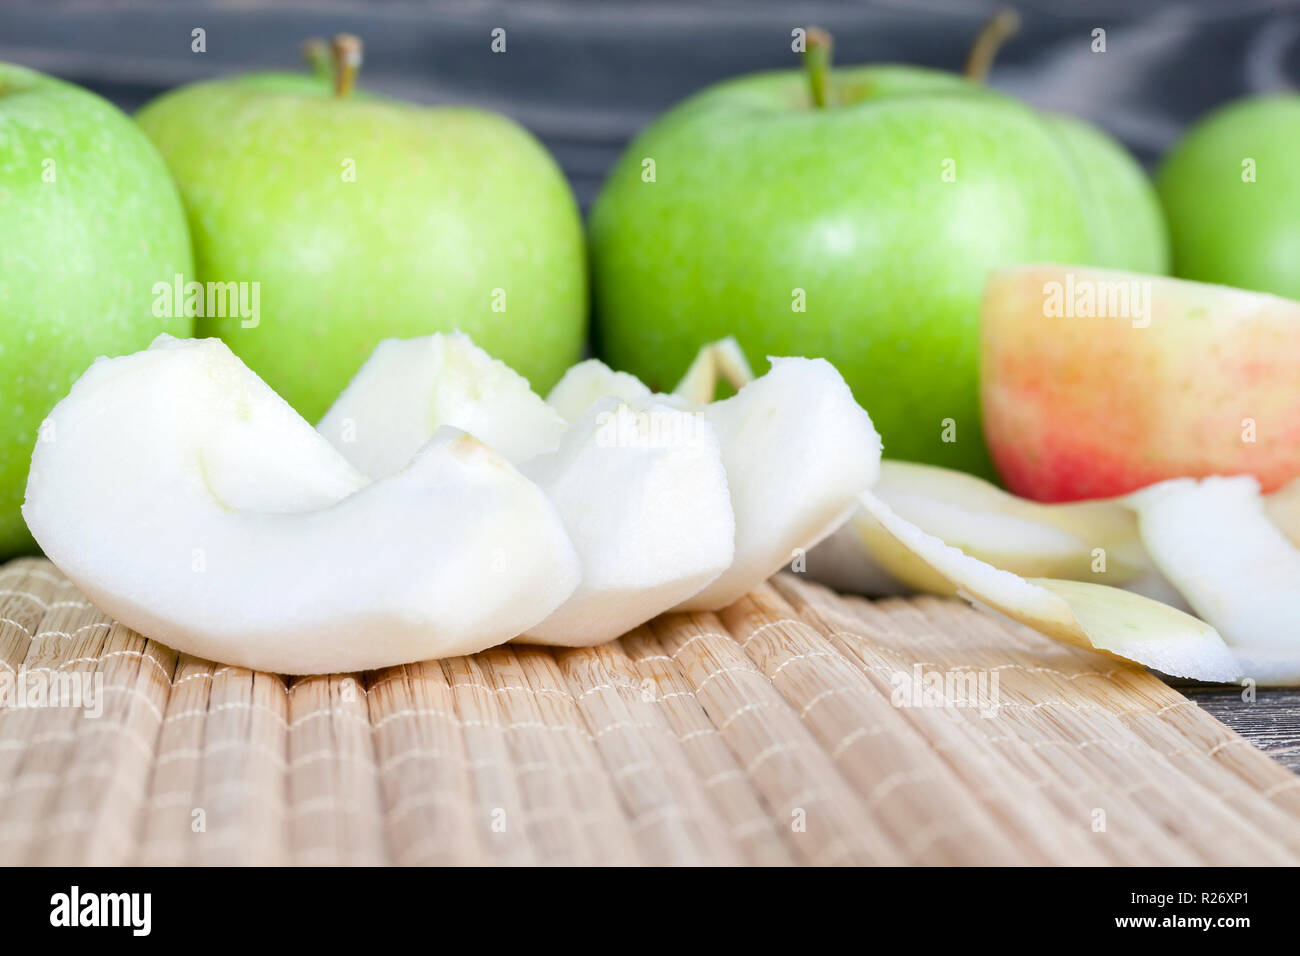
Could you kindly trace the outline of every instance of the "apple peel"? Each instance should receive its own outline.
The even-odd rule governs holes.
[[[1242,475],[1230,477],[1184,478],[1161,482],[1127,496],[1137,514],[1142,535],[1150,555],[1198,613],[1217,628],[1238,659],[1246,676],[1263,685],[1300,684],[1300,552],[1276,522],[1276,507],[1288,505],[1287,499],[1266,501],[1254,476]]]
[[[735,338],[730,336],[702,347],[673,393],[695,405],[702,405],[715,401],[719,380],[724,381],[736,391],[755,379],[754,374],[744,354]]]
[[[540,489],[482,443],[455,430],[444,430],[395,475],[370,483],[217,339],[179,341],[163,335],[150,349],[121,358],[97,360],[52,412],[34,453],[23,516],[47,555],[100,609],[143,634],[186,652],[239,666],[291,674],[348,672],[483,650],[519,635],[561,605],[579,583],[579,561],[556,510]]]
[[[949,545],[894,513],[886,503],[869,491],[860,496],[866,512],[901,545],[949,582],[959,595],[990,608],[1057,640],[1139,663],[1170,675],[1215,682],[1239,680],[1242,672],[1225,643],[1213,627],[1181,611],[1135,593],[1096,583],[1038,578],[1026,579],[996,568]]]
[[[1182,598],[1159,574],[1142,545],[1135,516],[1121,499],[1045,504],[1017,497],[975,476],[932,465],[886,460],[873,490],[897,515],[973,557],[1022,577],[1060,578],[1116,585],[1177,606]],[[955,593],[951,583],[886,532],[865,509],[861,509],[809,559],[810,570],[822,582],[876,595],[904,593],[910,590],[941,594]]]

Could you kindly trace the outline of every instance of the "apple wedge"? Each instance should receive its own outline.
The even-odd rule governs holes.
[[[1295,547],[1300,548],[1300,478],[1297,478],[1270,495],[1265,496],[1265,510],[1269,517]]]
[[[142,634],[187,652],[225,663],[289,674],[353,671],[484,650],[522,633],[565,602],[579,582],[579,562],[555,508],[540,489],[477,439],[447,429],[393,476],[370,483],[217,339],[179,341],[163,336],[144,352],[95,362],[51,413],[35,449],[23,512],[29,527],[49,558],[101,609]]]
[[[358,469],[372,478],[387,477],[404,467],[431,437],[437,425],[451,426],[475,436],[510,461],[517,463],[556,448],[566,421],[532,391],[526,379],[473,344],[469,336],[457,331],[410,339],[382,340],[319,423],[318,430]]]
[[[728,606],[804,551],[808,551],[838,528],[857,505],[857,496],[872,485],[878,474],[882,444],[867,413],[856,403],[846,383],[831,364],[822,359],[770,358],[771,369],[727,399],[701,406],[699,410],[716,431],[728,480],[736,526],[734,563],[711,584],[678,607],[683,610],[717,610]]]
[[[1129,500],[1138,513],[1142,537],[1154,560],[1200,615],[1216,627],[1237,657],[1246,676],[1262,684],[1292,684],[1300,682],[1300,552],[1269,517],[1256,479],[1249,476],[1172,479],[1131,494]]]
[[[566,421],[576,421],[600,398],[615,397],[631,402],[645,402],[651,400],[652,392],[647,386],[634,376],[627,373],[614,371],[598,359],[588,359],[569,368],[547,396],[546,403]],[[660,399],[664,396],[654,396]]]
[[[866,412],[858,406],[839,373],[825,359],[771,358],[771,371],[755,380],[734,339],[704,345],[673,396],[654,395],[656,399],[697,409],[715,430],[721,448],[735,517],[735,550],[732,565],[704,590],[677,606],[679,610],[717,610],[734,602],[799,554],[814,547],[839,527],[856,507],[856,496],[875,481],[880,463],[880,440]],[[605,394],[633,397],[649,392],[639,380],[590,360],[572,368],[549,400],[569,414],[579,404]],[[718,402],[710,402],[720,377],[739,389],[736,395]]]
[[[639,381],[592,361],[574,366],[558,385],[560,406],[567,411],[586,403],[572,424],[530,390],[527,383],[462,335],[385,341],[321,422],[320,431],[354,462],[384,469],[398,466],[413,447],[419,449],[438,428],[450,425],[503,441],[510,459],[539,484],[557,508],[578,554],[582,581],[560,609],[528,629],[527,641],[582,647],[611,640],[689,597],[727,568],[733,557],[734,522],[725,472],[714,430],[703,417],[683,409],[684,400],[652,395]],[[341,425],[354,423],[356,440],[348,444]]]
[[[1054,638],[1080,647],[1101,651],[1151,667],[1166,674],[1214,682],[1235,681],[1241,676],[1241,669],[1215,628],[1185,613],[1154,600],[1120,589],[1093,583],[1036,578],[1028,580],[975,559],[903,519],[870,491],[860,496],[864,508],[888,534],[930,568],[947,579],[961,596],[986,606]]]
[[[634,405],[613,397],[599,400],[567,430],[557,452],[534,458],[520,468],[540,485],[558,509],[582,562],[582,581],[571,597],[553,614],[529,630],[524,639],[553,645],[586,646],[612,640],[695,594],[732,564],[734,523],[726,475],[714,430],[700,415],[655,402]]]
[[[1254,474],[1269,492],[1300,474],[1300,302],[1262,293],[1164,277],[1058,265],[1029,265],[997,271],[988,280],[981,313],[981,388],[986,438],[996,466],[1011,492],[1038,500],[1059,501],[1118,496],[1166,479],[1224,474]]]

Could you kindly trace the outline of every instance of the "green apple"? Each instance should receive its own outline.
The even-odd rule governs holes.
[[[809,74],[773,72],[742,77],[702,91],[651,125],[622,156],[593,207],[590,230],[598,347],[606,360],[660,388],[671,383],[702,343],[734,334],[755,364],[770,354],[824,356],[838,367],[883,434],[886,455],[992,475],[981,431],[977,383],[979,302],[986,277],[993,268],[1026,261],[1067,261],[1163,271],[1168,257],[1163,222],[1154,191],[1130,156],[1107,136],[1075,120],[1046,116],[960,76],[894,64],[852,68],[826,75],[817,33],[810,33]]]
[[[1157,176],[1158,189],[1166,211],[1171,232],[1175,273],[1181,277],[1257,290],[1300,299],[1300,158],[1300,95],[1290,94],[1237,101],[1215,111],[1194,127],[1165,160]]]
[[[97,356],[130,353],[145,347],[160,332],[189,335],[193,324],[182,315],[155,314],[155,284],[192,271],[191,254],[184,216],[177,191],[155,149],[130,119],[98,95],[16,65],[0,63],[0,413],[0,560],[34,547],[19,511],[34,446],[44,417]],[[40,433],[44,440],[57,440],[57,434]]]
[[[202,315],[196,320],[199,334],[221,336],[242,359],[311,421],[319,418],[381,339],[459,329],[545,390],[579,357],[585,336],[587,308],[585,255],[580,217],[565,178],[544,148],[515,122],[498,114],[465,108],[427,108],[388,99],[349,96],[357,61],[336,70],[333,90],[316,78],[268,74],[196,84],[166,94],[142,109],[137,121],[157,144],[179,184],[193,235],[198,280],[205,283],[241,283],[256,284],[258,314]],[[359,50],[335,39],[340,58]]]

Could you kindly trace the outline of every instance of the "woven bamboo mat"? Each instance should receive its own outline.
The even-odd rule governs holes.
[[[522,646],[376,672],[290,680],[191,658],[143,638],[99,613],[48,562],[27,558],[0,567],[0,674],[28,689],[59,677],[85,686],[80,706],[0,707],[0,862],[11,864],[349,864],[414,863],[889,864],[1293,864],[1300,861],[1300,781],[1155,677],[1106,657],[1069,648],[955,602],[930,598],[875,602],[843,597],[785,574],[719,615],[668,615],[600,649],[558,651]]]

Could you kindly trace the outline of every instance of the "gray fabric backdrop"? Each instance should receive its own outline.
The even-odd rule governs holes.
[[[627,138],[659,112],[704,84],[743,71],[794,66],[790,29],[813,22],[834,31],[839,62],[894,60],[958,69],[977,27],[998,4],[966,0],[783,3],[770,0],[708,0],[704,2],[583,0],[261,4],[196,0],[153,2],[10,2],[0,3],[0,59],[19,62],[85,84],[130,110],[172,85],[236,70],[297,66],[299,42],[308,35],[357,32],[367,44],[364,84],[418,101],[473,103],[509,112],[536,132],[558,156],[585,207]],[[1150,165],[1196,116],[1227,99],[1300,85],[1300,0],[1033,0],[1019,3],[1025,30],[1005,48],[994,70],[993,84],[1045,107],[1086,116],[1116,134]],[[496,26],[506,29],[507,53],[492,54],[489,35]],[[206,30],[207,52],[191,53],[191,30]],[[1106,30],[1106,53],[1092,52],[1092,33]]]

